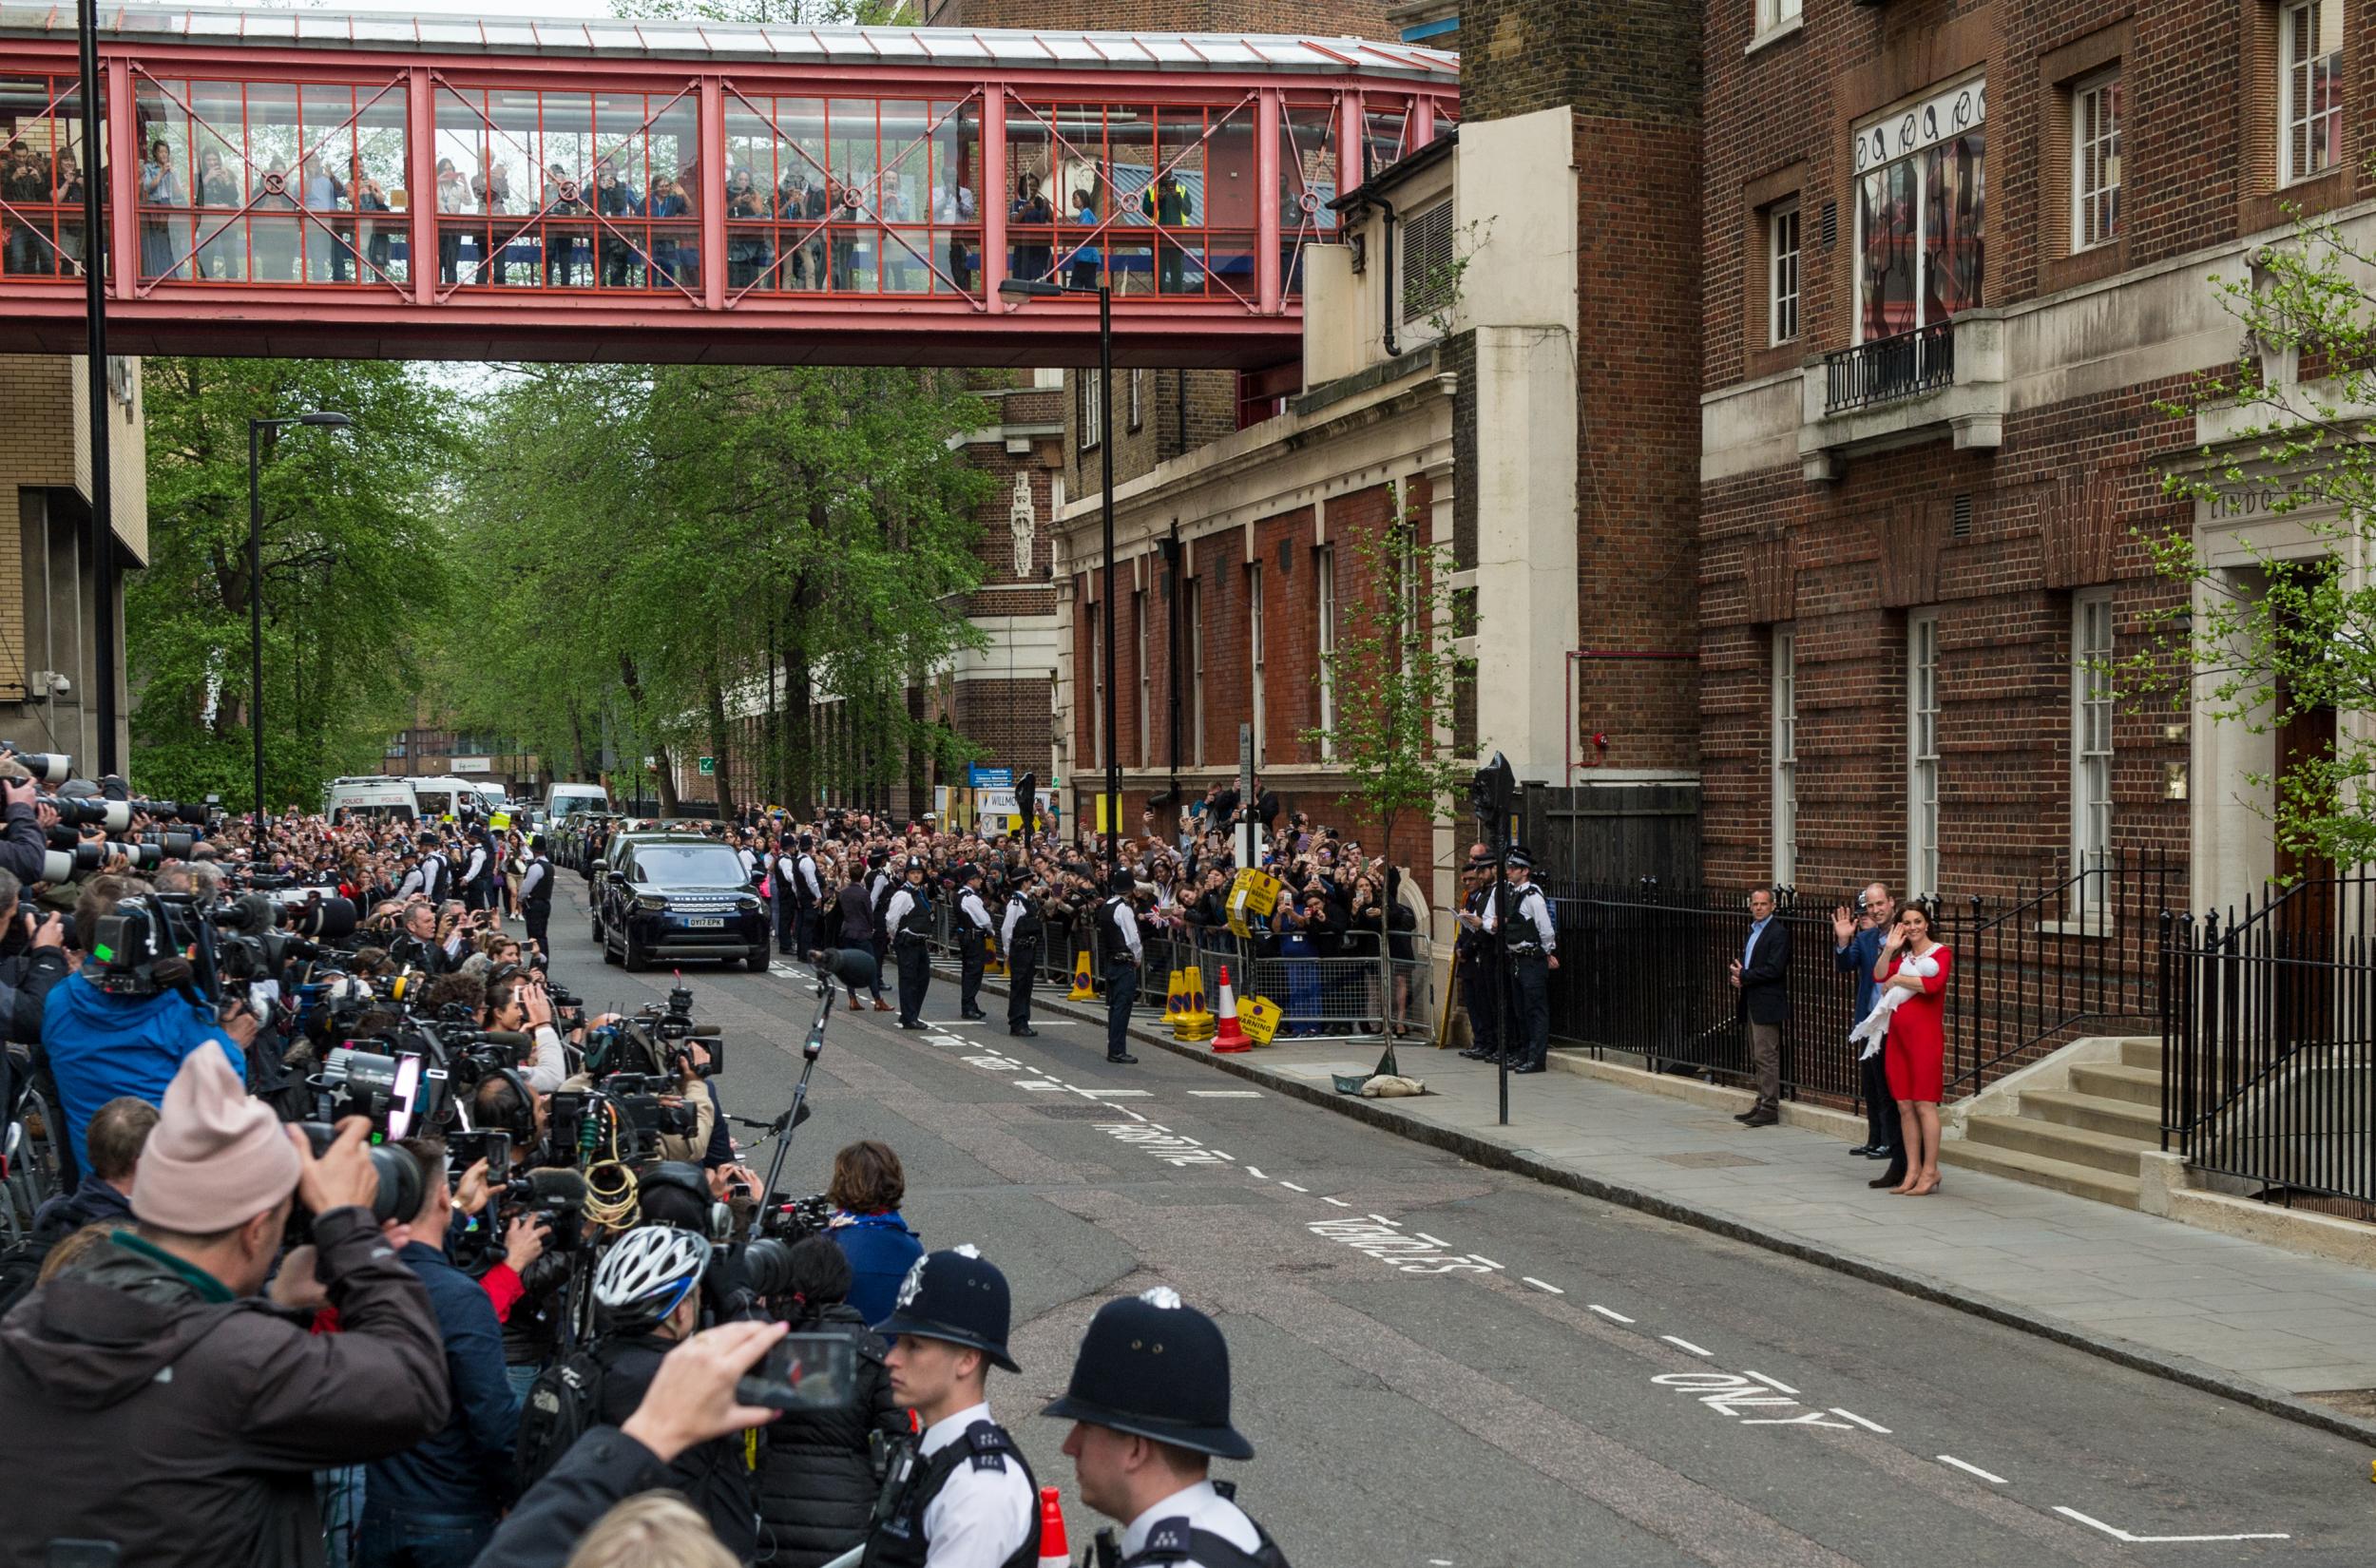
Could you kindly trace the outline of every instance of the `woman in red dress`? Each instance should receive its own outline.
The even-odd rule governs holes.
[[[1952,952],[1932,938],[1929,911],[1921,902],[1908,902],[1886,942],[1871,974],[1876,984],[1911,992],[1891,1015],[1885,1045],[1885,1070],[1890,1092],[1899,1103],[1907,1161],[1906,1181],[1890,1191],[1897,1195],[1926,1195],[1939,1187],[1940,1102],[1944,1095],[1944,998],[1952,965]],[[1937,970],[1927,976],[1900,967],[1917,959],[1929,960],[1922,967]]]

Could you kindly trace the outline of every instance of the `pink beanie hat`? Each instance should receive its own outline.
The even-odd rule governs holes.
[[[263,1103],[251,1098],[220,1049],[209,1041],[186,1056],[163,1099],[160,1119],[146,1141],[137,1167],[129,1204],[137,1220],[167,1230],[201,1235],[226,1230],[276,1206],[296,1189],[302,1170],[298,1155],[278,1117]]]

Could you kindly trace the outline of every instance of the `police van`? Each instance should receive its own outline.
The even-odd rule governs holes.
[[[324,814],[330,822],[364,820],[413,822],[418,818],[420,809],[411,780],[388,775],[347,775],[333,779],[325,789]]]

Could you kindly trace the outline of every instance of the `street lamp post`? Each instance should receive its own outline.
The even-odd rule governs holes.
[[[315,411],[297,416],[250,420],[249,487],[250,513],[247,545],[251,619],[251,695],[249,715],[253,750],[255,836],[253,858],[261,858],[266,839],[265,773],[262,704],[263,684],[261,580],[260,437],[264,430],[296,425],[346,430],[354,424],[347,414],[332,411]]]
[[[1104,792],[1107,807],[1105,840],[1109,873],[1120,866],[1118,838],[1121,811],[1117,713],[1113,438],[1111,433],[1113,347],[1110,285],[1076,286],[1011,277],[1000,282],[999,293],[1014,300],[1094,294],[1099,301],[1100,441],[1102,464],[1102,622],[1105,677],[1102,717],[1105,769]]]

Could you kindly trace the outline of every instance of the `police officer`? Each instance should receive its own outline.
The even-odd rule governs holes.
[[[1483,845],[1473,846],[1466,873],[1467,885],[1455,919],[1459,927],[1454,949],[1462,1000],[1472,1035],[1472,1046],[1459,1054],[1466,1059],[1492,1061],[1500,1049],[1500,990],[1490,938],[1485,934],[1483,917],[1490,894],[1493,862]]]
[[[448,874],[447,862],[438,838],[432,833],[424,833],[418,841],[422,858],[400,884],[396,895],[397,899],[406,899],[417,893],[436,904],[445,899]]]
[[[798,852],[793,861],[793,889],[800,943],[804,947],[819,939],[815,927],[824,894],[820,869],[814,853],[815,844],[814,834],[804,832],[797,836]]]
[[[469,831],[465,867],[460,875],[461,891],[467,909],[483,910],[493,907],[495,855],[487,830],[474,825]]]
[[[770,892],[772,896],[776,941],[778,951],[787,954],[807,950],[814,944],[807,927],[807,914],[796,874],[795,840],[788,833],[779,838],[770,870]]]
[[[925,1028],[920,1014],[930,978],[929,942],[930,916],[929,898],[924,886],[927,865],[921,856],[908,856],[904,866],[905,882],[893,889],[885,908],[885,925],[892,934],[898,977],[899,1027],[911,1030]]]
[[[1041,908],[1042,884],[1036,876],[1013,889],[1006,906],[1000,944],[1007,958],[1008,979],[1007,1024],[1011,1036],[1034,1038],[1038,1033],[1030,1024],[1031,999],[1044,939],[1044,924]]]
[[[1019,1371],[1006,1349],[1011,1316],[1009,1290],[1002,1272],[969,1245],[929,1254],[914,1263],[901,1285],[892,1314],[874,1328],[895,1341],[885,1358],[894,1403],[914,1412],[923,1429],[913,1448],[894,1450],[862,1558],[865,1568],[1036,1568],[1039,1549],[1038,1488],[1014,1439],[992,1419],[984,1389],[989,1366]]]
[[[1265,1531],[1235,1503],[1233,1486],[1208,1479],[1210,1459],[1251,1460],[1253,1445],[1231,1425],[1229,1351],[1218,1326],[1165,1286],[1107,1303],[1097,1311],[1084,1336],[1065,1394],[1044,1408],[1043,1414],[1075,1422],[1061,1450],[1075,1461],[1081,1501],[1124,1526],[1118,1543],[1109,1530],[1100,1532],[1099,1559],[1130,1568],[1158,1564],[1198,1568],[1286,1568],[1286,1558]]]
[[[1109,878],[1109,896],[1097,907],[1095,924],[1102,963],[1102,978],[1107,989],[1107,1061],[1120,1064],[1137,1064],[1138,1059],[1126,1049],[1128,1020],[1137,996],[1143,949],[1137,915],[1129,898],[1136,882],[1128,869],[1116,869]]]
[[[530,838],[530,859],[522,873],[518,896],[528,940],[548,954],[547,930],[551,909],[553,868],[546,854],[546,839],[540,833]]]
[[[988,1014],[979,1006],[978,995],[984,973],[993,923],[981,892],[985,874],[981,865],[968,863],[958,872],[959,891],[957,901],[959,955],[961,966],[961,1017],[969,1020],[986,1020]]]
[[[1517,1073],[1539,1073],[1545,1070],[1549,1030],[1548,972],[1558,967],[1555,923],[1546,896],[1531,883],[1531,856],[1523,848],[1512,847],[1506,858],[1510,878],[1504,894],[1490,901],[1483,916],[1483,929],[1500,936],[1500,951],[1512,993],[1515,1032],[1506,1046],[1515,1059],[1510,1070]],[[1500,923],[1504,908],[1510,916],[1505,929]]]

